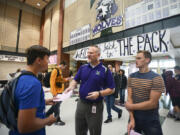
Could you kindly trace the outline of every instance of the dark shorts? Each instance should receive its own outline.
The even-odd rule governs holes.
[[[180,97],[175,97],[171,99],[172,101],[173,106],[177,106],[180,107]]]

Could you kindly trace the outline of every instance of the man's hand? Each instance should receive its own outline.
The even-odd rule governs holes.
[[[93,92],[88,93],[88,96],[86,96],[87,99],[91,99],[94,100],[98,98],[99,96],[99,92],[97,91]]]
[[[125,104],[126,109],[129,110],[133,110],[133,104],[127,101]]]
[[[49,126],[53,124],[53,123],[57,121],[57,118],[53,116],[55,115],[52,114],[48,117],[48,121],[47,125]]]
[[[127,129],[128,131],[128,135],[130,135],[130,132],[133,128],[134,130],[135,125],[135,121],[134,120],[130,120],[130,123],[129,121]]]
[[[66,81],[69,81],[73,79],[70,77],[65,78]]]
[[[45,94],[46,93],[50,92],[49,88],[48,90],[44,90]]]
[[[70,87],[69,87],[65,89],[64,93],[68,93],[70,91],[74,89]]]
[[[133,104],[127,101],[125,104],[126,109],[129,110],[133,110]]]
[[[46,99],[45,103],[46,101],[46,105],[54,105],[56,103],[52,101],[54,100],[52,99]]]

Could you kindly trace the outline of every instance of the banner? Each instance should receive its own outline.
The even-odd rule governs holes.
[[[78,29],[71,32],[70,35],[70,45],[76,44],[82,42],[83,42],[90,39],[90,35],[91,31],[90,24],[89,24],[87,25],[86,25]]]
[[[49,58],[49,63],[47,64],[57,64],[57,55],[55,54],[56,55],[51,55]]]
[[[125,19],[126,29],[129,28],[144,24],[155,21],[161,19],[166,18],[171,16],[176,15],[180,13],[180,1],[178,0],[142,0],[143,1],[139,2],[138,3],[128,7],[125,10]]]
[[[0,55],[0,61],[9,61],[22,62],[26,62],[26,57],[17,56],[7,55]]]
[[[170,46],[170,30],[162,30],[160,31],[159,31],[143,34],[135,36],[122,39],[120,39],[112,41],[99,44],[98,45],[101,51],[101,54],[100,59],[107,59],[120,58],[127,57],[125,58],[131,57],[136,55],[139,50],[146,50],[150,52],[151,52],[152,55],[165,55],[169,52]],[[87,58],[87,54],[88,48],[84,48],[77,50],[73,58],[76,60],[86,60]]]

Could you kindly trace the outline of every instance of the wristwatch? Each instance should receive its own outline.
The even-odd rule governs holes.
[[[102,92],[98,91],[99,93],[99,97],[102,97],[101,93]]]

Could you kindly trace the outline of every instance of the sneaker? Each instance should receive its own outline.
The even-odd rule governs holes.
[[[175,117],[174,121],[180,121],[180,118],[179,117]]]
[[[66,125],[64,124],[66,123],[61,120],[57,120],[59,121],[55,122],[55,125],[62,125],[60,126]]]
[[[120,112],[118,114],[118,118],[121,118],[122,114],[122,110],[120,110]]]
[[[168,113],[167,117],[170,118],[175,118],[175,115],[170,113]]]
[[[103,122],[106,123],[112,122],[112,118],[108,118],[108,119]]]

